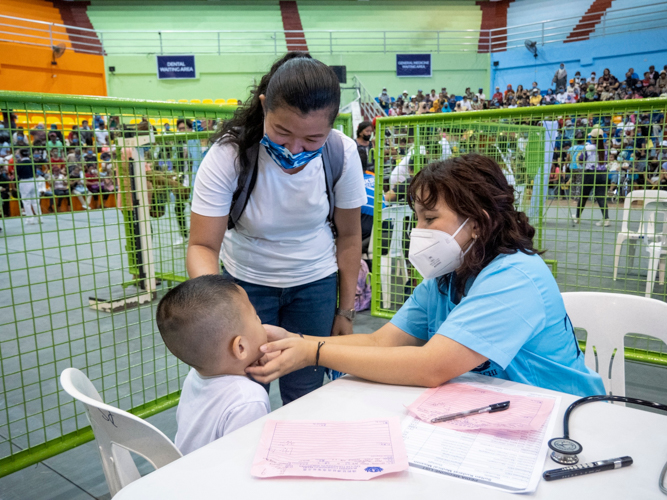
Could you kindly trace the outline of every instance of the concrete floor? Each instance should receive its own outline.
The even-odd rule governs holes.
[[[137,292],[132,286],[123,290],[121,283],[128,280],[123,221],[118,210],[108,210],[44,216],[42,225],[25,225],[25,219],[0,220],[3,231],[0,242],[0,379],[4,396],[0,400],[0,457],[70,432],[87,424],[83,415],[59,389],[57,377],[64,367],[73,366],[85,369],[106,402],[125,410],[177,390],[188,369],[168,355],[154,326],[156,301],[141,308],[110,314],[101,313],[88,308],[88,297],[93,296],[116,299]],[[615,241],[621,226],[621,213],[616,206],[610,209],[611,227],[601,228],[593,225],[600,215],[597,207],[585,209],[580,225],[571,225],[567,202],[558,200],[547,209],[543,247],[548,249],[545,258],[558,260],[557,280],[562,291],[587,290],[610,290],[643,295],[646,284],[647,256],[640,251],[632,266],[625,259],[627,244],[623,248],[618,281],[612,279]],[[0,479],[0,500],[108,498],[108,492],[95,446],[92,442]],[[176,244],[179,237],[171,208],[166,216],[151,222],[153,234],[157,234],[155,258],[158,270],[184,275],[184,246]],[[628,395],[667,403],[667,369],[627,362],[626,369]],[[148,419],[173,439],[175,432],[175,408]],[[370,332],[386,322],[364,313],[355,324],[355,332]],[[666,286],[655,284],[653,298],[665,300]],[[270,394],[273,410],[281,404],[275,383]],[[144,462],[140,469],[147,473],[151,468]],[[158,294],[166,293],[166,282]]]

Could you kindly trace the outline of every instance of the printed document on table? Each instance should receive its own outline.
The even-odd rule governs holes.
[[[457,430],[428,423],[408,415],[403,422],[403,436],[408,455],[410,467],[425,473],[443,475],[477,483],[483,486],[515,493],[529,493],[535,491],[540,479],[548,449],[547,442],[552,433],[556,420],[560,398],[541,394],[534,394],[497,387],[493,387],[493,391],[509,396],[517,395],[553,399],[553,406],[550,414],[539,430],[512,430],[491,429]],[[465,382],[471,385],[483,388],[484,384]]]
[[[278,477],[311,477],[366,480],[385,474],[407,470],[408,462],[398,417],[383,419],[352,421],[280,421],[268,420],[265,425],[251,471],[252,475],[259,478]]]

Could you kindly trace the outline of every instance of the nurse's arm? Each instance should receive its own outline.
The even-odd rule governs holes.
[[[209,217],[200,215],[192,212],[190,223],[190,237],[187,251],[186,262],[187,271],[191,279],[202,275],[211,274],[219,274],[220,269],[219,264],[219,253],[227,226],[228,216],[220,217]]]
[[[439,386],[447,381],[471,370],[488,359],[484,356],[442,335],[435,335],[423,346],[383,347],[379,348],[365,347],[353,347],[325,344],[320,350],[320,364],[338,371],[351,374],[368,380],[388,384],[433,387]]]
[[[337,342],[333,339],[303,339],[289,338],[271,343],[261,348],[265,352],[282,351],[280,355],[262,366],[246,369],[258,382],[266,383],[282,375],[307,366],[315,365],[318,341],[325,341],[320,350],[319,365],[376,382],[399,385],[434,387],[471,370],[488,359],[480,354],[440,334],[433,336],[424,346],[410,345],[379,347],[375,345],[347,345]],[[356,341],[360,334],[346,337],[346,341]],[[405,336],[410,337],[407,333],[402,332]]]

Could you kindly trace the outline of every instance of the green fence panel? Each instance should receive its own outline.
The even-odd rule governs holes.
[[[65,367],[76,367],[86,372],[106,403],[145,417],[177,404],[182,383],[189,369],[166,351],[153,320],[158,300],[171,287],[187,279],[185,263],[192,191],[198,167],[219,122],[232,116],[237,107],[0,91],[0,109],[11,127],[0,130],[0,160],[3,216],[0,249],[0,477],[88,441],[93,437],[82,408],[60,389],[58,376]],[[334,125],[351,136],[351,115],[339,115]],[[96,116],[108,125],[107,132],[93,129]],[[31,177],[17,182],[13,176],[27,170]],[[81,129],[84,119],[92,130]]]
[[[383,138],[376,145],[376,194],[373,238],[372,295],[372,315],[391,318],[422,279],[408,261],[409,232],[416,222],[405,200],[405,187],[413,175],[429,162],[475,152],[494,158],[515,190],[517,208],[525,212],[536,230],[535,243],[550,266],[561,291],[600,291],[642,295],[665,301],[667,297],[664,275],[665,257],[667,253],[667,139],[664,135],[667,99],[646,99],[411,116],[377,119],[376,137]],[[667,349],[662,342],[639,335],[629,335],[626,342],[629,358],[663,365]]]

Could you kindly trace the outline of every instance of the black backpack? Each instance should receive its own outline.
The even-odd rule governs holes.
[[[344,146],[342,138],[332,130],[329,135],[323,149],[322,158],[325,175],[326,190],[329,203],[329,214],[327,219],[336,235],[333,223],[334,205],[334,187],[342,175],[344,163]],[[253,165],[252,171],[239,177],[237,188],[233,194],[228,221],[228,230],[233,229],[247,206],[248,200],[254,188],[257,178],[259,149],[260,145],[258,142],[247,151],[248,164]]]

